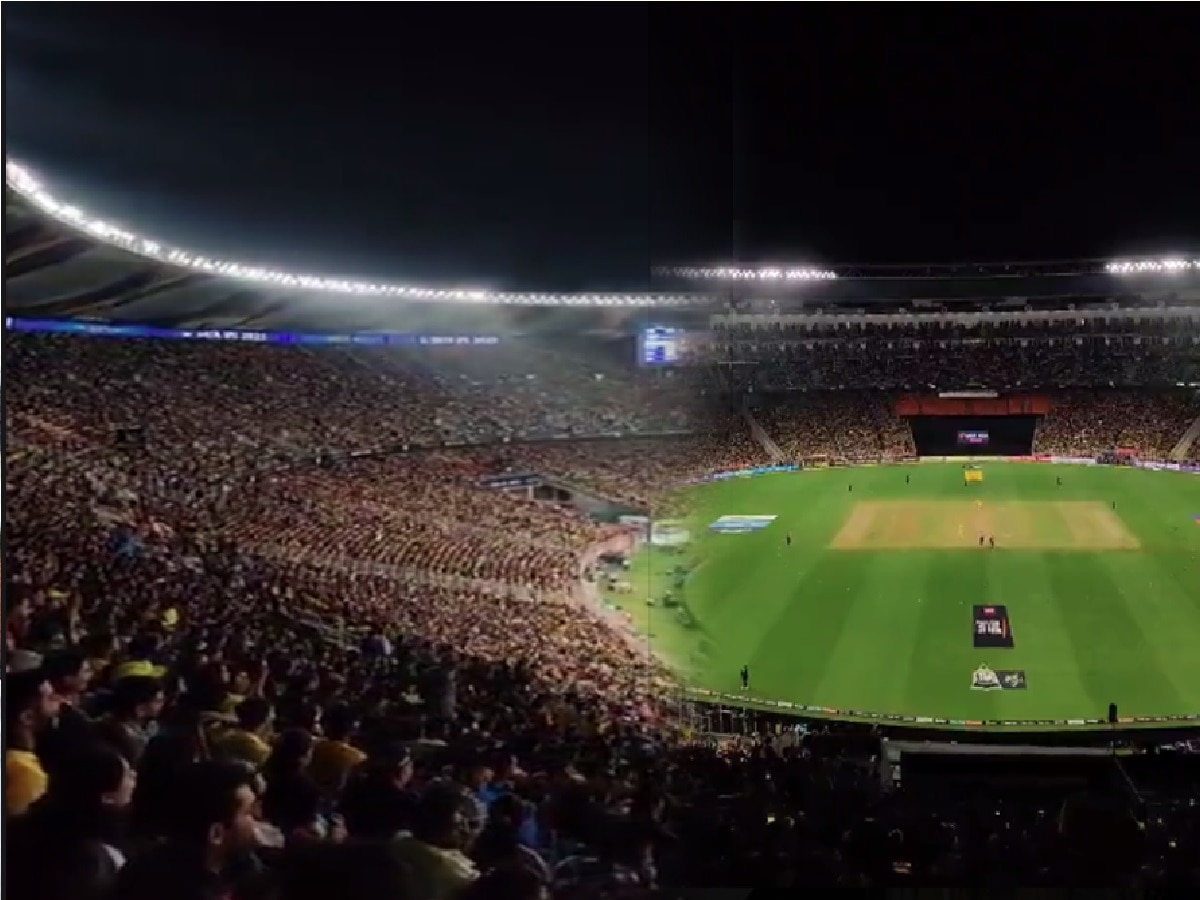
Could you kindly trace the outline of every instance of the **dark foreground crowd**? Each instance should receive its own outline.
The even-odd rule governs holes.
[[[444,898],[631,897],[695,887],[805,888],[940,885],[951,887],[1149,887],[1197,889],[1200,834],[1186,775],[1160,796],[1139,796],[1119,781],[1071,791],[883,785],[877,769],[878,736],[833,727],[793,738],[710,745],[534,689],[520,668],[455,661],[458,697],[446,706],[445,671],[433,668],[431,648],[405,646],[382,658],[291,639],[288,667],[271,651],[263,667],[222,667],[226,651],[183,648],[166,666],[148,661],[176,640],[146,629],[134,648],[105,658],[92,646],[49,652],[36,666],[6,676],[6,889],[13,898]]]
[[[95,392],[89,354],[63,357],[52,391],[24,370],[6,409],[5,612],[5,890],[15,900],[244,900],[630,897],[704,887],[1069,886],[1200,887],[1199,781],[1174,755],[1144,756],[1125,773],[1066,791],[976,787],[969,791],[882,777],[880,733],[851,726],[818,726],[801,733],[767,723],[754,740],[718,741],[692,732],[661,670],[603,620],[538,592],[572,576],[586,544],[610,534],[561,511],[478,491],[473,480],[487,461],[476,451],[446,452],[425,463],[371,461],[343,470],[294,459],[283,469],[260,467],[266,448],[294,438],[296,385],[310,385],[305,358],[277,361],[252,402],[236,390],[237,368],[218,387],[258,413],[237,432],[209,396],[192,396],[185,381],[150,383],[127,347],[109,376],[156,402],[150,432],[129,447],[101,426],[130,400]],[[507,448],[507,467],[555,469],[565,478],[636,501],[654,494],[655,483],[759,459],[754,442],[713,438],[684,447],[554,444],[551,449]],[[331,413],[302,437],[330,441],[354,419]],[[605,402],[621,418],[619,396]]]

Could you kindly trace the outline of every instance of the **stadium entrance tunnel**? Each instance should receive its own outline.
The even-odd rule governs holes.
[[[917,454],[923,456],[961,456],[982,455],[1005,456],[1032,456],[1033,441],[1038,420],[1037,416],[916,416],[909,419]]]

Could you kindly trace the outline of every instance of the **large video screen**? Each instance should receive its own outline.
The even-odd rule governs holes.
[[[686,341],[684,329],[666,326],[648,326],[639,331],[638,348],[638,360],[640,365],[654,367],[679,364]]]
[[[961,447],[986,447],[989,443],[989,432],[981,430],[961,431],[957,431],[957,444]]]

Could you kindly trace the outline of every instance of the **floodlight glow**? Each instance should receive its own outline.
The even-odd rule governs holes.
[[[446,303],[548,306],[691,307],[706,299],[697,294],[504,292],[472,287],[435,288],[424,286],[285,272],[236,262],[209,258],[138,235],[87,213],[78,207],[58,200],[20,163],[6,160],[5,177],[8,186],[45,214],[68,227],[132,254],[161,263],[202,273],[287,290]]]
[[[663,270],[666,275],[693,280],[732,281],[816,281],[835,280],[838,276],[834,271],[805,267],[788,267],[768,266],[755,268],[741,267],[717,266],[718,267],[669,267]]]
[[[1191,259],[1176,257],[1157,259],[1147,259],[1109,262],[1105,267],[1105,271],[1110,274],[1119,275],[1152,274],[1175,274],[1196,271],[1200,271],[1200,259]]]

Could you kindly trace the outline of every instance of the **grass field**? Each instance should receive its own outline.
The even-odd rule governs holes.
[[[683,625],[675,612],[630,603],[636,624],[650,633],[653,646],[696,687],[763,700],[972,723],[1011,720],[1025,723],[1105,718],[1109,702],[1117,702],[1122,718],[1200,714],[1200,477],[1129,469],[984,463],[984,483],[965,485],[960,464],[811,471],[711,483],[694,489],[693,552],[701,563],[684,590],[695,623]],[[634,583],[660,597],[674,561],[653,548],[636,561]],[[769,527],[748,533],[717,534],[706,527],[722,515],[776,515]],[[972,675],[979,665],[1024,676],[991,691],[972,688]],[[978,607],[990,607],[1003,625],[977,625]],[[751,669],[750,691],[742,692],[738,672],[744,664]],[[980,537],[995,539],[995,550],[979,544]],[[981,641],[1013,646],[976,646]]]

